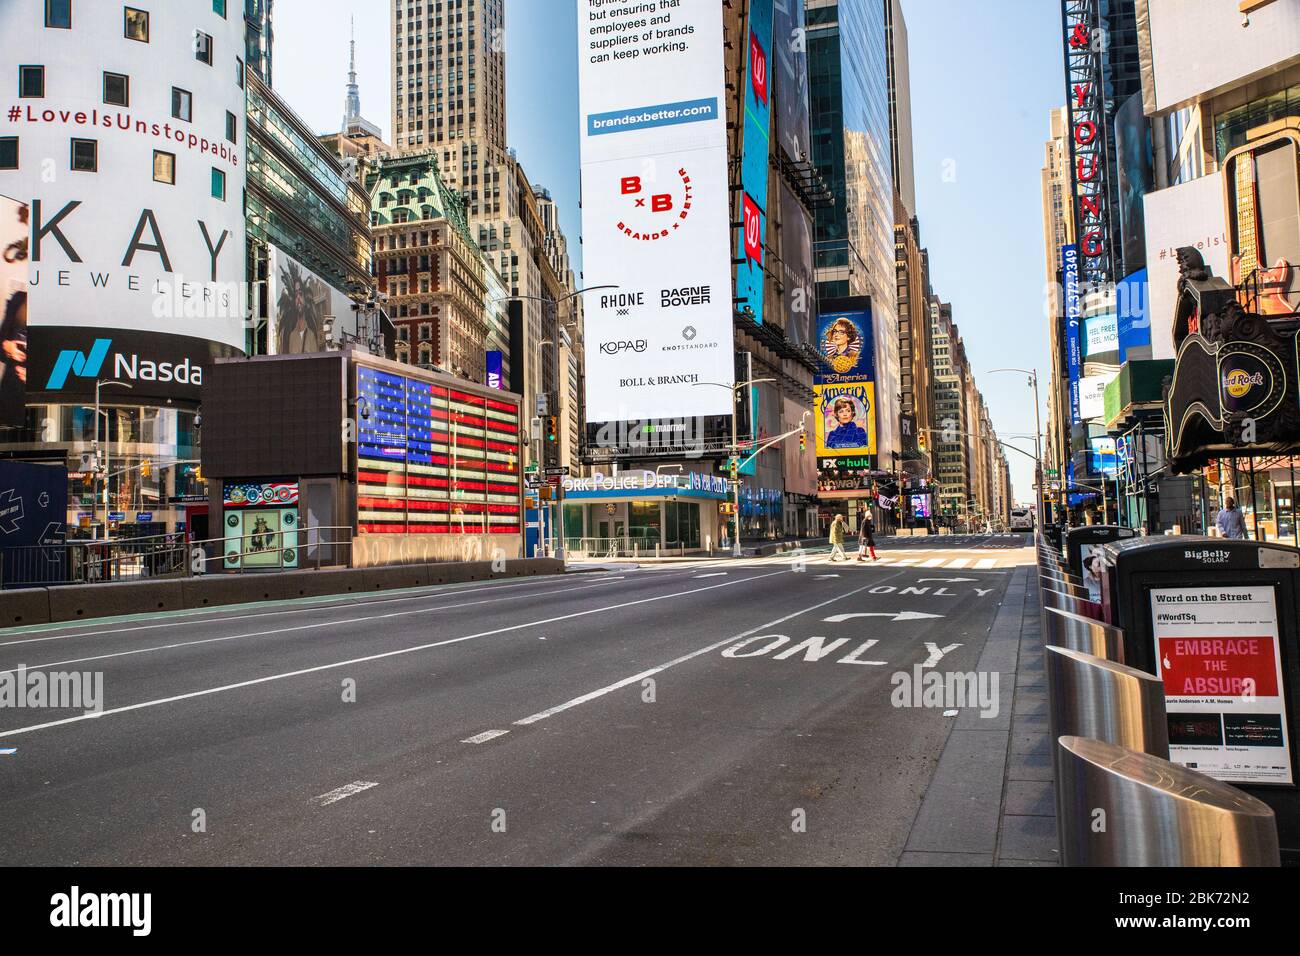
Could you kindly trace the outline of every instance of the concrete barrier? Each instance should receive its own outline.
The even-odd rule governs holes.
[[[181,585],[186,608],[198,608],[282,600],[287,596],[284,575],[276,573],[259,573],[234,575],[222,574],[205,575],[184,580]]]
[[[326,597],[504,578],[564,573],[564,564],[556,559],[508,559],[502,571],[494,571],[491,561],[455,562],[376,568],[309,570],[244,574],[215,574],[185,579],[150,579],[141,581],[0,591],[0,627],[62,622],[125,615],[275,601],[309,597]]]
[[[277,575],[283,579],[286,599],[293,599],[303,597],[317,597],[358,593],[366,590],[364,583],[365,569],[349,569],[345,568],[287,572]]]
[[[381,591],[423,587],[429,584],[428,564],[412,564],[387,567],[372,567],[363,569],[362,586],[365,591]]]
[[[63,622],[85,619],[178,610],[185,609],[182,579],[172,579],[54,587],[48,589],[51,622]]]
[[[48,623],[50,619],[50,609],[48,589],[42,588],[8,590],[0,591],[0,627]]]

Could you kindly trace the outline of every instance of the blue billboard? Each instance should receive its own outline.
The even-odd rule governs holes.
[[[486,383],[488,387],[505,390],[506,386],[504,382],[503,371],[503,352],[495,350],[486,351]]]
[[[742,155],[742,231],[737,247],[736,292],[737,308],[752,310],[754,320],[761,323],[763,319],[764,285],[765,275],[764,266],[770,145],[771,91],[769,68],[773,26],[773,0],[751,0],[746,77],[745,110]]]
[[[875,381],[873,318],[870,309],[857,311],[828,313],[819,316],[817,324],[817,344],[821,357],[821,368],[815,377],[817,384],[838,384],[850,381]]]
[[[1076,244],[1062,247],[1062,263],[1064,294],[1066,343],[1068,359],[1071,424],[1077,424],[1080,420],[1080,384],[1082,365],[1081,326],[1082,310],[1079,264],[1079,248]]]
[[[1116,291],[1120,358],[1121,363],[1134,359],[1151,359],[1151,329],[1149,283],[1147,270],[1143,268],[1122,279],[1117,285]]]

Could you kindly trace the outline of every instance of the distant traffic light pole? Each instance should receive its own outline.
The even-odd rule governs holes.
[[[770,378],[763,378],[730,385],[722,383],[706,382],[692,383],[696,386],[704,385],[729,389],[733,394],[731,413],[732,425],[732,439],[731,443],[732,457],[729,469],[729,477],[732,484],[734,513],[733,518],[734,532],[732,544],[733,557],[741,557],[740,540],[740,509],[739,454],[736,407],[737,391],[761,383],[773,383],[777,380]]]
[[[107,412],[101,412],[100,397],[101,387],[105,385],[116,385],[133,390],[133,384],[118,380],[97,380],[95,387],[95,438],[93,444],[96,472],[100,471],[98,434],[101,413],[107,418]],[[103,503],[105,511],[104,526],[106,539],[108,535],[109,493],[109,482],[110,476],[108,472],[109,458],[109,446],[111,438],[106,421],[105,428],[105,461],[102,470],[104,474]],[[97,537],[97,529],[92,528],[92,532]]]
[[[1041,437],[1041,421],[1040,402],[1038,384],[1038,374],[1036,370],[1017,368],[1001,368],[990,370],[990,373],[1017,372],[1029,375],[1029,384],[1033,387],[1035,397],[1034,406],[1036,426],[1035,439],[1036,449],[1035,453],[1036,467],[1036,496],[1035,500],[1038,520],[1045,521],[1044,475],[1042,464]]]

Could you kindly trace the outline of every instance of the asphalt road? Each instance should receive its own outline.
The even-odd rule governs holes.
[[[928,662],[942,670],[973,671],[1015,564],[1033,561],[1023,537],[899,539],[880,553],[888,564],[826,563],[826,555],[673,563],[329,600],[0,632],[0,678],[23,665],[45,671],[103,673],[103,712],[0,707],[0,864],[12,865],[469,864],[892,864],[897,860],[952,723],[942,710],[891,706],[891,675]]]

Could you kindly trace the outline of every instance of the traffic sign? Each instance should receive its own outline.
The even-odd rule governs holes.
[[[120,522],[125,520],[125,512],[109,512],[106,520]]]
[[[562,484],[563,476],[558,474],[550,474],[548,469],[548,473],[546,476],[546,483],[553,488],[558,487]]]
[[[549,466],[545,469],[545,473],[548,477],[564,477],[569,475],[569,466]]]
[[[541,484],[541,477],[535,474],[525,474],[524,479],[525,487],[529,489],[537,489]]]
[[[151,523],[154,517],[152,512],[137,512],[136,519],[137,523]]]

